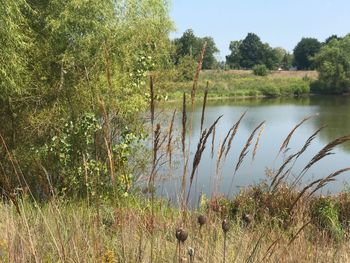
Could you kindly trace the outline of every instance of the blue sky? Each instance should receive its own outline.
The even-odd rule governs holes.
[[[229,41],[242,39],[246,36],[248,32],[254,32],[259,36],[263,42],[267,42],[273,47],[282,47],[291,52],[302,37],[314,37],[322,41],[330,35],[335,34],[342,36],[350,32],[350,0],[215,0],[172,0],[170,14],[176,26],[176,32],[170,35],[172,38],[181,36],[186,29],[192,28],[197,36],[212,36],[214,39],[220,51],[217,58],[222,59],[229,53]]]

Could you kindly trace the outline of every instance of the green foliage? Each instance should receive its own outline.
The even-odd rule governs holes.
[[[312,204],[311,213],[311,217],[315,224],[320,228],[324,230],[334,238],[339,239],[343,236],[343,231],[339,219],[339,210],[333,201],[329,198],[323,198],[321,197]]]
[[[255,65],[253,68],[254,75],[259,76],[264,76],[268,75],[268,70],[266,66],[264,65]]]
[[[236,41],[232,41],[229,47],[231,54],[226,57],[226,62],[231,68],[236,69],[244,68],[245,69],[252,69],[256,65],[265,65],[269,69],[276,69],[282,65],[283,56],[287,52],[281,48],[271,48],[267,43],[263,43],[257,35],[253,33],[249,33],[244,40]]]
[[[42,163],[52,177],[53,186],[66,194],[81,196],[88,192],[92,194],[90,187],[97,189],[97,185],[109,183],[111,173],[105,139],[110,146],[124,142],[123,133],[126,126],[135,134],[141,134],[143,126],[138,115],[148,106],[148,75],[153,71],[160,72],[169,68],[171,64],[171,42],[168,36],[173,27],[168,14],[169,10],[168,3],[162,0],[128,0],[124,1],[104,0],[33,1],[17,0],[9,0],[0,5],[0,21],[1,25],[0,32],[1,45],[0,72],[0,121],[5,124],[0,127],[0,131],[8,145],[10,151],[14,153],[21,164],[29,182],[39,182],[38,164]],[[125,185],[124,189],[130,189],[130,181],[140,169],[145,169],[143,162],[122,174],[121,184]],[[88,117],[90,113],[104,129],[96,131],[88,125]],[[45,145],[51,148],[49,161],[43,154],[32,155],[33,150],[42,153]],[[134,152],[131,159],[135,160],[138,153]],[[99,134],[91,141],[91,136],[95,133]],[[93,182],[85,180],[87,175]]]
[[[182,59],[188,56],[192,57],[196,61],[198,61],[200,55],[203,47],[204,43],[207,42],[206,51],[204,55],[202,67],[204,69],[213,69],[217,64],[217,62],[214,55],[219,51],[217,48],[215,43],[212,37],[204,37],[202,38],[195,36],[193,30],[187,29],[180,38],[174,40],[174,43],[176,51],[174,55],[175,64],[180,64]]]
[[[181,58],[177,67],[178,75],[178,79],[186,81],[192,80],[194,77],[194,76],[196,69],[197,63],[192,56],[187,55]]]
[[[263,55],[264,46],[260,39],[256,34],[252,33],[248,33],[246,37],[242,42],[239,48],[240,55],[241,57],[240,64],[242,68],[247,68],[249,69],[258,64],[263,64],[264,54]]]
[[[348,35],[341,40],[333,39],[327,44],[322,47],[320,51],[315,57],[314,62],[319,73],[319,80],[313,84],[313,91],[319,92],[332,93],[339,93],[348,92],[350,89],[350,35]]]
[[[241,56],[239,49],[242,42],[243,41],[231,41],[229,47],[231,54],[227,56],[226,57],[226,62],[230,67],[232,69],[240,69],[241,65],[240,66]]]
[[[298,43],[294,49],[293,53],[294,57],[294,65],[300,70],[311,70],[315,68],[315,66],[312,59],[313,56],[318,53],[321,47],[321,44],[317,39],[313,38],[302,38],[300,42]]]
[[[281,62],[281,68],[285,70],[289,70],[293,65],[293,61],[294,59],[293,55],[287,52],[286,52],[283,57],[282,61]]]

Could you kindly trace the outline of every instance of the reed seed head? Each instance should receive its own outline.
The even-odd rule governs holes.
[[[198,218],[198,222],[200,226],[201,227],[205,224],[207,219],[206,218],[204,215],[199,215]]]
[[[184,230],[182,228],[178,228],[180,229],[177,229],[175,234],[178,241],[185,242],[188,236],[188,233]]]
[[[225,234],[229,231],[230,227],[230,226],[227,220],[225,218],[222,222],[222,229]]]

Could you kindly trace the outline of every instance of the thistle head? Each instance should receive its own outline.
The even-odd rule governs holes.
[[[230,227],[229,223],[228,223],[227,219],[224,219],[222,222],[222,229],[225,234],[229,231]]]

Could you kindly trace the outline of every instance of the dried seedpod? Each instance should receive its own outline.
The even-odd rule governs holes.
[[[198,223],[200,226],[201,227],[205,224],[207,219],[206,218],[204,215],[199,215],[198,218]]]
[[[182,228],[178,228],[180,229],[177,229],[175,234],[178,241],[183,243],[184,242],[185,242],[188,236],[188,233],[184,230]]]
[[[252,216],[250,214],[244,213],[242,215],[242,220],[245,226],[248,226],[252,221]]]
[[[195,252],[193,248],[191,247],[189,247],[188,250],[188,254],[190,258],[190,261],[191,263],[194,262],[194,256]]]
[[[225,234],[229,231],[230,227],[230,226],[227,220],[225,218],[222,222],[222,229]]]

